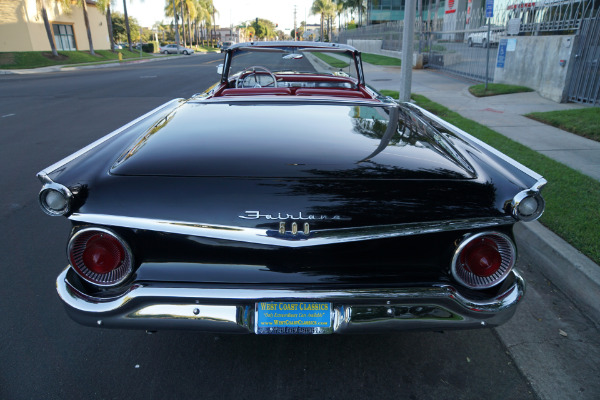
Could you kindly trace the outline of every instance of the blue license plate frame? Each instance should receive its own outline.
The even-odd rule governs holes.
[[[333,319],[333,312],[332,303],[326,302],[305,302],[283,301],[269,301],[267,302],[257,302],[255,310],[256,323],[255,324],[255,333],[260,334],[325,334],[332,333]]]

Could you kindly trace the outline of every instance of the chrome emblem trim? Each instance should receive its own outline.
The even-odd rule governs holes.
[[[304,215],[301,211],[297,214],[282,213],[272,214],[262,213],[259,211],[252,210],[243,212],[247,215],[239,215],[238,217],[242,219],[253,220],[264,218],[268,220],[352,220],[348,217],[344,217],[337,215],[332,216],[324,215],[312,215],[314,214]]]
[[[176,221],[97,214],[81,214],[75,213],[68,218],[73,221],[82,222],[93,224],[146,230],[220,240],[223,245],[230,241],[238,246],[240,242],[279,247],[306,247],[389,238],[467,229],[471,230],[494,226],[515,224],[515,220],[511,216],[484,218],[437,221],[421,223],[398,224],[318,230],[313,232],[309,231],[310,235],[291,235],[285,234],[285,224],[283,226],[284,234],[279,235],[279,230],[268,230],[264,229],[208,224],[196,222]]]

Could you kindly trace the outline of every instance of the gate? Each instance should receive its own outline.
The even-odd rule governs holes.
[[[487,35],[488,29],[484,8],[475,12],[456,12],[453,17],[446,20],[439,19],[432,27],[432,31],[427,34],[426,57],[426,67],[443,70],[448,73],[482,82],[486,81],[486,74],[489,81],[493,81],[498,50],[499,37],[505,34],[505,15],[500,13],[493,19],[489,39]]]
[[[575,57],[572,75],[569,83],[568,100],[572,102],[582,103],[594,105],[600,105],[600,9],[598,9],[595,17],[583,19],[576,43]]]

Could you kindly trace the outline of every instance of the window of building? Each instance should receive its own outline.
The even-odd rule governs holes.
[[[75,51],[76,49],[74,36],[73,29],[72,25],[53,24],[53,28],[54,34],[55,44],[58,50],[67,51]]]

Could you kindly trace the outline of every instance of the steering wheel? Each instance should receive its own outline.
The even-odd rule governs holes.
[[[252,66],[246,68],[241,72],[236,80],[235,88],[257,88],[269,86],[277,87],[277,81],[275,75],[271,71],[264,67],[260,66]],[[257,79],[257,75],[269,75],[272,81],[264,85],[260,84]],[[250,82],[252,81],[252,77],[254,77],[254,83]]]

